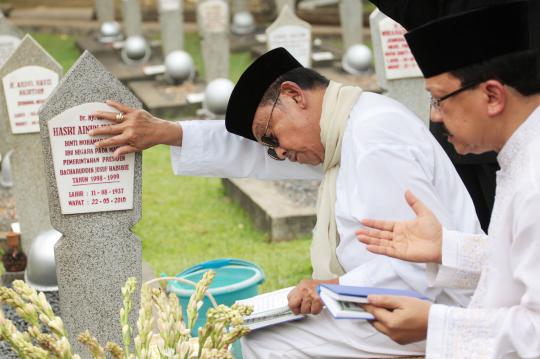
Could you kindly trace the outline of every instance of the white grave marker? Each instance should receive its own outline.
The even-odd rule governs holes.
[[[305,67],[311,67],[311,25],[297,17],[286,4],[281,13],[274,23],[266,29],[268,51],[280,47],[284,47],[288,51]]]
[[[19,68],[2,78],[2,82],[5,94],[8,112],[12,133],[17,134],[39,132],[39,124],[38,109],[45,101],[60,81],[57,72],[51,70],[40,66],[34,66],[32,65]]]
[[[100,139],[91,137],[87,134],[92,129],[112,124],[111,122],[94,118],[91,114],[96,111],[118,112],[104,103],[86,103],[66,110],[49,121],[49,132],[54,166],[62,214],[72,214],[113,211],[133,209],[134,154],[123,155],[116,159],[112,157],[115,148],[95,148],[94,143]]]
[[[427,126],[429,123],[429,94],[425,89],[425,81],[421,72],[417,64],[412,55],[404,37],[405,31],[403,27],[388,17],[378,10],[375,10],[370,17],[370,23],[377,80],[380,87],[385,90],[386,95],[397,100],[402,103],[414,112]]]
[[[390,18],[385,18],[379,22],[379,33],[382,45],[382,52],[384,63],[385,74],[387,79],[396,79],[422,77],[421,71],[417,64],[415,59],[411,52],[404,36],[407,30]]]

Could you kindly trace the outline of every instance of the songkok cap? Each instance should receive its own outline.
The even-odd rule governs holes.
[[[528,20],[528,5],[526,1],[516,1],[477,9],[452,15],[434,20],[412,30],[405,35],[410,48],[421,70],[426,78],[434,76],[501,56],[530,51]]]
[[[230,97],[226,112],[225,123],[227,131],[254,141],[256,141],[252,131],[252,125],[256,111],[263,96],[272,83],[282,75],[294,69],[303,67],[288,51],[283,48],[277,48],[268,52],[261,56],[252,63],[242,75],[234,88]]]

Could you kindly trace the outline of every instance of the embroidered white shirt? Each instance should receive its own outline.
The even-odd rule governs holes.
[[[540,156],[540,106],[531,115],[516,131],[504,146],[498,157],[501,169],[497,174],[496,199],[489,229],[489,237],[460,234],[452,231],[443,231],[442,263],[441,267],[429,266],[428,275],[432,284],[439,286],[452,285],[470,287],[478,284],[469,308],[452,308],[441,305],[434,305],[430,309],[426,357],[431,358],[540,358],[540,167],[538,163]]]

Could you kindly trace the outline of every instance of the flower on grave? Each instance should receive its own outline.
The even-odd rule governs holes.
[[[133,296],[136,291],[136,279],[129,278],[122,289],[123,307],[120,312],[120,322],[122,330],[122,345],[108,341],[104,347],[87,331],[79,335],[78,339],[89,351],[94,359],[106,359],[107,355],[115,359],[159,359],[163,358],[184,359],[234,359],[229,349],[232,343],[250,331],[244,324],[244,317],[251,314],[253,310],[250,306],[235,304],[231,307],[220,305],[208,310],[206,324],[198,330],[199,337],[191,337],[191,332],[198,316],[205,294],[215,275],[214,271],[207,271],[199,282],[187,306],[187,319],[185,324],[177,295],[167,294],[161,289],[154,289],[146,284],[142,285],[139,315],[136,325],[138,334],[132,341],[133,328],[129,324],[129,315],[133,308]],[[21,358],[53,358],[80,359],[79,355],[73,353],[61,318],[55,316],[43,293],[38,293],[21,281],[15,281],[12,289],[0,286],[0,302],[9,305],[15,309],[19,316],[29,324],[28,331],[20,332],[11,321],[5,318],[4,314],[0,309],[0,340],[6,341]],[[154,325],[157,324],[158,334],[154,334]],[[47,327],[49,331],[44,331],[42,327]]]

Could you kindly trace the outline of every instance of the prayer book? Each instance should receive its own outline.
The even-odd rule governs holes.
[[[282,323],[301,319],[305,317],[305,315],[295,315],[288,306],[288,301],[287,296],[294,287],[289,287],[272,292],[266,293],[250,298],[237,301],[237,303],[254,306],[254,310],[251,315],[244,318],[244,324],[252,330],[258,329]]]
[[[414,297],[420,299],[427,300],[428,298],[414,291],[408,290],[397,290],[384,288],[345,286],[333,284],[323,284],[318,287],[319,294],[328,311],[337,319],[357,319],[372,320],[375,318],[363,309],[361,303],[368,303],[368,295],[389,295]]]

